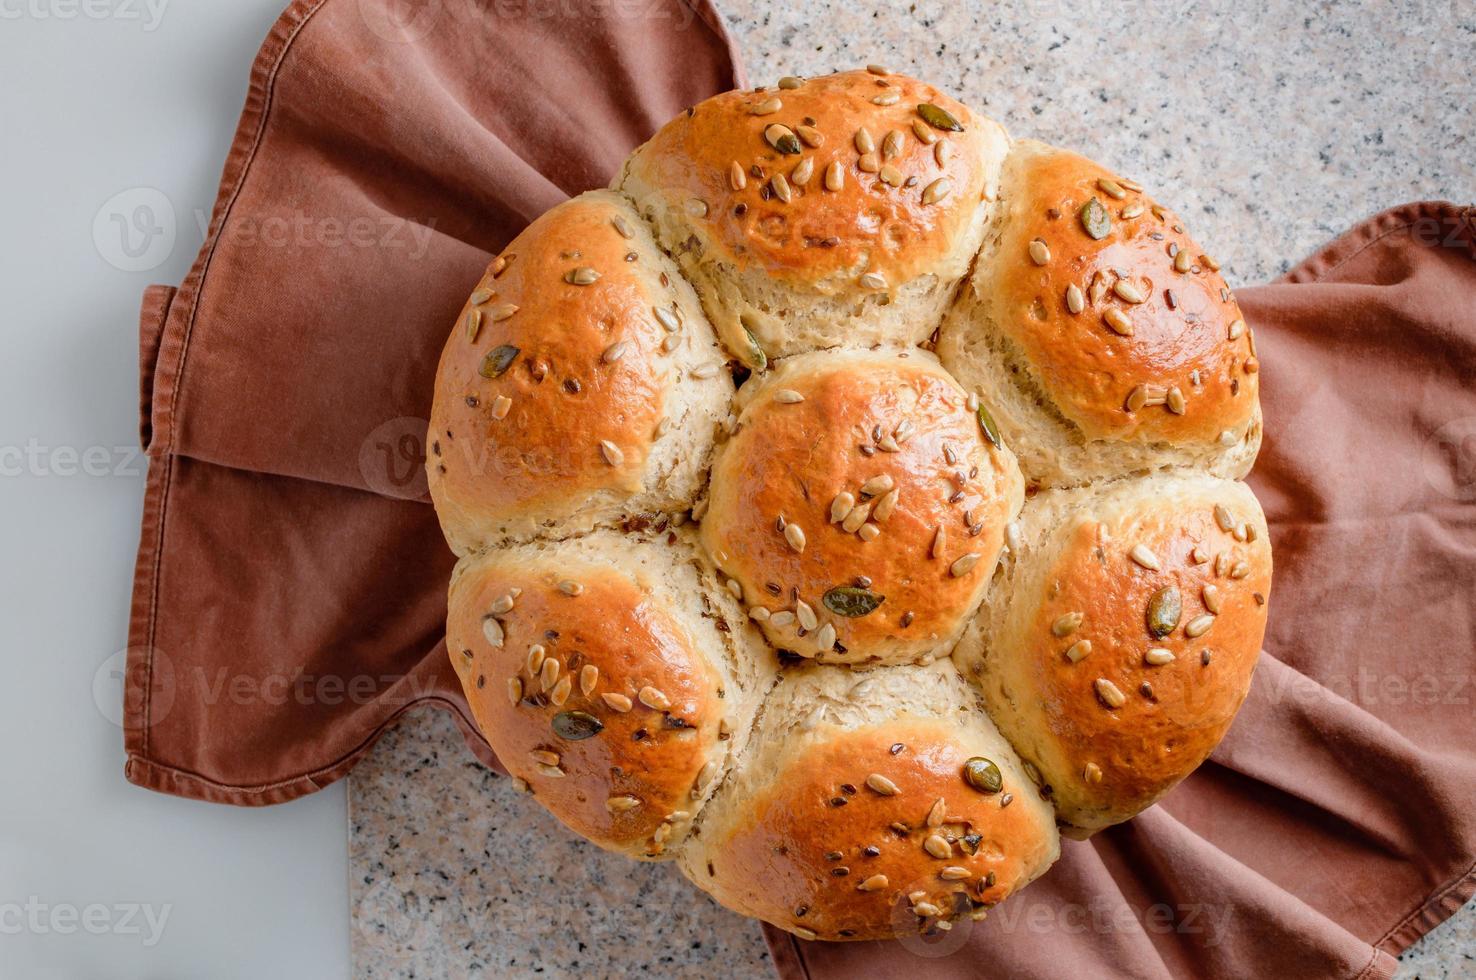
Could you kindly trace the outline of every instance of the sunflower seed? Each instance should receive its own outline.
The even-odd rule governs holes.
[[[484,304],[490,300],[495,294],[493,290],[485,288],[480,288],[471,293],[470,302],[472,306],[479,306]]]
[[[884,874],[877,874],[869,877],[864,880],[857,886],[859,891],[874,891],[884,889],[888,886],[889,882],[888,877]]]
[[[1070,635],[1080,628],[1084,620],[1084,614],[1078,611],[1073,611],[1058,617],[1052,624],[1052,633],[1058,637],[1065,637]]]
[[[1102,178],[1097,181],[1097,186],[1111,197],[1117,200],[1123,200],[1126,196],[1126,190],[1115,181],[1107,178]]]
[[[489,616],[483,619],[483,634],[487,642],[494,648],[503,648],[505,640],[505,634],[502,626],[498,620]]]
[[[604,363],[610,364],[618,362],[623,356],[628,349],[628,343],[624,341],[619,341],[610,345],[603,353],[601,358]]]
[[[1144,657],[1145,662],[1150,665],[1157,666],[1165,665],[1171,662],[1175,659],[1175,655],[1167,649],[1161,648],[1153,648],[1148,650]]]
[[[466,333],[468,341],[473,343],[477,340],[483,320],[483,312],[479,309],[473,308],[468,313],[466,317]]]
[[[889,89],[871,98],[871,102],[876,105],[881,106],[888,106],[896,104],[900,98],[900,92],[895,89]]]
[[[494,400],[491,407],[491,414],[494,419],[499,421],[506,418],[510,411],[512,403],[511,399],[504,395],[499,395]]]
[[[1133,546],[1129,553],[1131,560],[1145,569],[1158,570],[1162,567],[1159,559],[1149,548],[1142,544],[1138,544]]]
[[[951,183],[947,177],[935,179],[924,188],[921,199],[923,204],[928,205],[935,204],[947,197],[951,191]]]
[[[1100,766],[1093,762],[1089,762],[1084,766],[1083,773],[1083,779],[1088,783],[1093,784],[1101,782],[1103,775]]]
[[[1073,663],[1078,663],[1091,653],[1092,645],[1090,640],[1080,640],[1073,644],[1066,650],[1065,654],[1068,660]]]
[[[954,577],[962,577],[974,568],[982,556],[978,553],[971,552],[964,555],[954,561],[949,568],[950,575]]]
[[[586,665],[580,670],[579,681],[581,693],[587,697],[591,696],[598,682],[599,670],[596,665]]]
[[[792,198],[792,192],[789,183],[782,173],[775,173],[770,180],[770,186],[774,196],[784,203],[789,203]]]
[[[530,758],[535,762],[541,765],[555,767],[559,765],[561,761],[561,757],[556,753],[546,750],[533,750],[529,752]]]
[[[898,792],[898,788],[892,780],[880,774],[873,773],[867,776],[865,784],[875,792],[883,796],[895,796]]]
[[[806,538],[803,529],[797,524],[790,523],[785,526],[784,531],[784,536],[786,541],[793,550],[797,552],[803,552],[806,544]]]
[[[1229,510],[1223,505],[1218,503],[1214,505],[1213,512],[1216,522],[1221,529],[1227,533],[1231,533],[1236,525],[1236,520]]]
[[[1178,273],[1185,273],[1189,271],[1192,264],[1187,252],[1181,248],[1174,256],[1173,267]]]
[[[1072,314],[1079,314],[1084,309],[1085,303],[1085,299],[1081,289],[1075,283],[1068,285],[1065,296],[1067,307]]]
[[[602,699],[607,706],[616,711],[622,713],[630,711],[633,706],[630,698],[622,694],[613,692],[608,692],[602,695]]]
[[[808,631],[814,630],[818,624],[818,620],[812,607],[803,600],[797,600],[795,610],[797,619],[801,627]]]
[[[863,127],[857,130],[853,139],[855,147],[858,153],[864,155],[872,153],[876,150],[876,145],[874,139],[867,129]]]
[[[736,160],[731,162],[728,175],[731,189],[735,191],[741,191],[747,186],[747,177],[744,169],[740,163]]]
[[[886,134],[883,140],[881,148],[882,160],[889,160],[898,156],[902,153],[904,136],[900,130],[893,129]]]
[[[560,674],[561,664],[555,657],[548,657],[543,662],[539,676],[540,687],[545,692],[551,689],[556,682]]]
[[[925,145],[931,145],[939,139],[938,135],[924,122],[920,118],[912,120],[912,129],[917,138]]]
[[[862,275],[859,280],[860,285],[868,289],[883,290],[889,288],[885,277],[878,273],[873,272],[869,272]]]
[[[1228,340],[1233,341],[1237,339],[1245,333],[1246,324],[1243,319],[1236,319],[1229,327],[1227,333]]]
[[[793,185],[803,187],[810,181],[814,171],[814,157],[806,157],[791,171],[790,181]]]
[[[1147,295],[1138,285],[1127,279],[1118,279],[1113,286],[1113,291],[1120,299],[1132,304],[1140,304],[1146,302]]]
[[[1144,212],[1144,206],[1140,203],[1136,202],[1123,208],[1120,212],[1120,216],[1124,219],[1132,219],[1138,217]]]
[[[939,872],[939,877],[944,880],[965,880],[972,877],[972,873],[967,868],[959,866],[950,866],[943,869]]]
[[[860,487],[860,492],[863,497],[874,497],[887,491],[894,487],[894,480],[890,475],[882,474],[866,480]]]
[[[1185,625],[1185,635],[1191,638],[1196,638],[1208,632],[1213,625],[1215,620],[1214,615],[1206,614],[1195,618]]]
[[[952,144],[948,141],[940,138],[934,145],[934,154],[937,165],[941,168],[946,168],[952,156]]]
[[[510,704],[517,705],[521,699],[523,691],[521,679],[515,676],[507,678],[507,695]]]
[[[1120,310],[1116,308],[1110,308],[1104,312],[1104,319],[1108,326],[1117,334],[1123,336],[1130,336],[1134,334],[1134,327],[1130,319]]]
[[[824,186],[831,191],[840,191],[844,186],[844,171],[840,161],[833,161],[826,167],[824,178]]]
[[[795,132],[805,144],[813,148],[817,148],[823,145],[825,141],[824,135],[818,130],[811,126],[802,124],[795,128]]]
[[[669,332],[677,332],[680,328],[680,321],[674,309],[670,309],[662,307],[653,307],[653,313],[663,328]]]
[[[715,377],[719,372],[721,366],[709,363],[692,369],[690,373],[692,378],[700,380],[705,380]]]
[[[930,557],[934,559],[941,558],[946,547],[946,528],[941,524],[936,526],[932,543],[930,549]]]
[[[514,597],[510,594],[505,594],[494,601],[491,606],[490,611],[492,615],[497,616],[503,615],[510,611],[514,607],[515,601]]]
[[[624,459],[622,450],[612,442],[608,440],[602,440],[599,445],[602,456],[609,465],[614,466],[619,466],[623,463]]]
[[[874,151],[861,156],[857,162],[858,169],[866,173],[878,173],[882,165],[879,156]]]
[[[633,231],[621,215],[614,215],[611,221],[613,227],[621,237],[628,240],[634,237]]]
[[[831,623],[826,623],[815,633],[815,641],[817,648],[823,651],[828,651],[834,648],[837,637],[837,633],[835,628]]]
[[[855,505],[855,498],[851,493],[843,491],[833,499],[830,509],[830,523],[837,523],[845,519]]]
[[[923,847],[928,854],[937,859],[946,859],[951,856],[952,852],[951,846],[943,836],[936,834],[931,834],[924,840]],[[921,906],[914,906],[915,909]]]
[[[606,802],[607,809],[613,813],[626,812],[639,806],[641,802],[637,797],[625,795],[610,797]]]
[[[1095,690],[1098,696],[1104,704],[1111,708],[1119,708],[1125,703],[1126,699],[1120,689],[1110,680],[1103,678],[1098,678],[1094,683]]]
[[[572,690],[572,677],[568,675],[564,675],[557,683],[549,694],[550,700],[554,705],[559,706],[564,704]]]
[[[638,698],[641,703],[655,710],[667,710],[670,706],[670,701],[664,693],[653,687],[648,685],[641,688],[638,694]]]
[[[1169,388],[1166,394],[1166,406],[1170,412],[1180,415],[1185,414],[1187,407],[1186,400],[1181,390],[1176,385]]]
[[[773,97],[750,106],[749,110],[751,114],[760,116],[773,114],[781,110],[783,106],[782,102],[778,97]]]
[[[526,667],[530,675],[537,674],[546,656],[545,649],[541,644],[535,644],[530,647],[528,656],[526,662]]]
[[[565,274],[565,281],[571,284],[581,286],[590,285],[599,279],[601,275],[598,271],[590,267],[576,267]]]

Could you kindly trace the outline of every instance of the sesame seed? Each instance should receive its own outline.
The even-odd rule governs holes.
[[[982,557],[979,553],[970,552],[956,559],[950,566],[949,571],[952,577],[962,577],[972,570]]]
[[[892,780],[880,774],[874,773],[867,776],[865,782],[866,786],[882,796],[895,796],[898,792],[898,788]]]
[[[1117,686],[1109,680],[1104,678],[1099,678],[1094,683],[1095,691],[1102,702],[1111,708],[1117,708],[1122,706],[1126,700],[1125,696]]]
[[[1153,570],[1158,570],[1162,567],[1159,559],[1149,548],[1142,544],[1137,544],[1130,550],[1129,555],[1132,561],[1146,569]]]
[[[1152,648],[1145,654],[1144,659],[1147,664],[1154,666],[1162,666],[1175,661],[1175,655],[1167,649],[1161,648]]]
[[[786,541],[793,550],[797,552],[803,552],[806,544],[806,538],[802,529],[796,524],[791,523],[786,525],[783,532]]]
[[[657,710],[667,710],[670,706],[670,701],[664,693],[653,687],[648,685],[641,688],[637,695],[640,702],[648,707]]]
[[[1205,614],[1197,617],[1191,620],[1185,627],[1185,635],[1191,638],[1196,638],[1208,632],[1213,625],[1215,620],[1214,616],[1210,614]]]
[[[483,631],[484,637],[493,648],[503,648],[505,636],[502,625],[496,619],[489,616],[483,619]]]
[[[1050,250],[1043,240],[1036,238],[1029,243],[1028,249],[1030,257],[1035,264],[1039,266],[1043,266],[1049,263],[1051,256]]]
[[[622,694],[614,692],[607,692],[602,695],[602,699],[607,706],[616,711],[622,713],[630,711],[633,706],[633,704],[630,698]]]

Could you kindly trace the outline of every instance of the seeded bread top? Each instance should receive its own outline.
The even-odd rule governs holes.
[[[690,287],[655,245],[646,227],[617,194],[595,191],[562,204],[537,219],[493,261],[470,298],[440,361],[430,428],[429,482],[447,538],[460,555],[496,543],[614,523],[633,513],[672,511],[691,507],[701,489],[715,425],[725,414],[734,388],[723,355]]]
[[[889,938],[928,919],[949,920],[1002,901],[1044,871],[1059,855],[1059,841],[1051,811],[957,673],[946,662],[928,667],[885,668],[862,673],[815,667],[791,670],[770,696],[744,768],[725,782],[704,816],[701,836],[689,839],[678,859],[685,874],[725,904],[811,939],[850,940]]]
[[[810,79],[786,79],[780,87],[718,95],[671,122],[631,157],[617,180],[703,295],[725,342],[753,367],[759,366],[748,337],[768,356],[782,356],[843,342],[915,343],[926,338],[975,251],[1007,140],[1004,130],[926,84],[897,74],[856,71]]]
[[[1067,835],[1079,837],[1130,818],[1157,800],[1208,757],[1229,727],[1247,692],[1265,629],[1272,563],[1265,519],[1254,496],[1244,484],[1204,477],[1157,476],[1079,490],[1047,491],[1031,501],[1019,528],[1021,559],[1004,563],[1001,586],[954,652],[963,671],[979,679],[992,717],[1012,743],[1037,766]]]
[[[449,542],[463,557],[452,585],[447,641],[479,723],[504,764],[562,820],[601,845],[641,858],[680,857],[687,876],[724,903],[809,938],[870,939],[977,916],[1040,873],[1059,851],[1055,820],[1074,836],[1129,818],[1198,766],[1223,735],[1245,694],[1264,630],[1271,561],[1259,507],[1242,483],[1261,441],[1254,342],[1214,263],[1138,185],[1071,154],[1020,141],[924,84],[877,68],[713,98],[672,123],[630,159],[611,191],[586,193],[541,217],[490,266],[443,353],[431,423],[430,489]]]
[[[735,579],[750,610],[775,646],[832,663],[904,663],[941,655],[956,638],[984,592],[1003,542],[1003,529],[1019,510],[1024,488],[1012,455],[989,441],[966,394],[927,351],[823,352],[789,358],[761,381],[752,379],[741,391],[737,433],[721,447],[712,474],[709,508],[702,521],[703,541],[717,567]]]

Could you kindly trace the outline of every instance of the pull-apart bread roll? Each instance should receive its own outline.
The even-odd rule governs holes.
[[[1033,764],[1069,836],[1081,836],[1136,815],[1200,765],[1222,738],[1247,694],[1266,625],[1272,561],[1265,522],[1257,500],[1244,484],[1205,477],[1155,477],[1096,488],[1044,492],[1027,507],[1015,537],[1017,552],[1001,566],[1001,580],[956,651],[960,667],[980,680],[991,717],[1024,758]]]
[[[838,345],[912,345],[928,338],[978,249],[996,176],[1008,144],[1004,130],[927,84],[895,74],[855,71],[805,80],[789,79],[778,88],[730,92],[707,100],[663,128],[628,160],[616,184],[652,222],[659,240],[689,276],[725,343],[751,367],[761,367],[764,359]]]
[[[432,498],[458,565],[451,584],[447,644],[478,724],[504,764],[561,822],[599,845],[644,860],[670,859],[720,903],[811,940],[865,940],[962,928],[1042,873],[1059,854],[1060,836],[1085,837],[1148,808],[1210,756],[1246,696],[1266,626],[1272,561],[1264,517],[1244,483],[1262,438],[1255,342],[1215,261],[1139,184],[1067,151],[1017,139],[929,84],[876,67],[715,96],[683,113],[633,153],[607,189],[583,194],[542,215],[495,258],[461,310],[440,362],[426,456]]]
[[[1238,479],[1248,471],[1258,449],[1261,432],[1254,339],[1213,259],[1188,236],[1181,219],[1149,198],[1139,185],[1074,154],[1031,141],[1018,141],[1004,164],[998,202],[972,276],[939,336],[938,353],[945,367],[987,403],[1030,483],[1051,486],[1081,484],[1108,476],[1182,465]]]
[[[685,875],[725,905],[811,939],[875,939],[978,916],[1044,871],[1058,856],[1059,842],[1052,812],[958,674],[946,661],[927,667],[882,668],[864,673],[817,665],[792,671],[770,696],[740,769],[725,782],[704,813],[700,834],[690,838],[678,857]]]

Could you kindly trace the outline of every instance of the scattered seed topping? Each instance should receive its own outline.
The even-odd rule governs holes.
[[[1213,614],[1219,614],[1221,607],[1221,594],[1218,588],[1212,584],[1207,584],[1203,586],[1202,595],[1202,599],[1205,606],[1208,611]]]
[[[749,110],[751,114],[760,116],[764,115],[768,115],[779,112],[783,106],[782,102],[778,97],[773,97],[750,106]]]
[[[1092,646],[1091,641],[1083,639],[1074,643],[1066,650],[1065,654],[1068,660],[1073,663],[1078,663],[1091,653]]]
[[[483,619],[483,631],[484,637],[493,648],[502,648],[504,645],[505,633],[499,621],[489,616]]]
[[[824,177],[824,186],[831,191],[840,191],[844,186],[844,169],[839,161],[833,161],[827,166]]]
[[[1103,775],[1102,771],[1099,765],[1093,762],[1089,762],[1084,766],[1083,773],[1083,777],[1086,782],[1092,784],[1101,782]]]
[[[1127,279],[1118,279],[1113,285],[1113,291],[1122,300],[1131,304],[1140,304],[1146,302],[1148,297],[1141,287]]]
[[[529,754],[530,758],[535,762],[541,765],[554,767],[559,765],[561,761],[561,757],[556,753],[545,750],[532,750]]]
[[[1078,611],[1073,611],[1058,617],[1053,623],[1051,628],[1054,635],[1058,637],[1065,637],[1075,632],[1082,624],[1084,620],[1084,614]]]
[[[1131,320],[1119,309],[1114,307],[1106,310],[1103,315],[1104,321],[1115,333],[1121,336],[1132,336],[1134,332],[1134,327]]]
[[[926,123],[936,129],[957,132],[962,132],[964,128],[954,116],[937,105],[930,103],[925,103],[917,105],[917,113]]]
[[[796,134],[787,127],[781,124],[775,123],[766,127],[763,136],[767,143],[782,154],[789,155],[798,155],[801,151],[801,144]]]
[[[859,891],[874,891],[884,889],[888,886],[889,882],[888,877],[884,874],[877,874],[869,877],[864,880],[857,886]]]
[[[1158,590],[1151,595],[1147,605],[1146,614],[1147,627],[1150,634],[1158,638],[1168,636],[1178,627],[1182,614],[1182,598],[1177,586],[1168,586]]]
[[[784,536],[786,541],[793,550],[797,552],[803,552],[806,545],[806,538],[804,532],[800,526],[792,523],[787,523],[784,528]]]
[[[1146,569],[1157,570],[1161,569],[1161,564],[1157,556],[1145,545],[1137,544],[1130,550],[1129,555],[1132,561]]]
[[[491,408],[491,414],[494,420],[500,421],[506,418],[510,411],[512,405],[512,401],[508,396],[502,395],[498,395],[493,401]]]
[[[923,847],[926,852],[933,857],[940,860],[949,858],[952,854],[951,846],[943,836],[936,834],[931,834],[923,842]]]
[[[612,813],[627,812],[639,806],[641,802],[637,797],[626,795],[610,797],[606,802],[607,809]]]
[[[876,148],[875,140],[867,129],[863,127],[857,130],[853,138],[854,145],[858,153],[864,155],[875,152]]]
[[[601,274],[596,270],[590,267],[576,267],[565,274],[565,281],[573,285],[584,286],[592,284],[600,278]]]
[[[600,450],[603,457],[608,464],[612,466],[620,466],[624,460],[623,452],[612,442],[608,440],[602,440],[600,443]]]
[[[806,157],[791,171],[790,181],[793,185],[802,187],[808,184],[814,172],[814,157]]]
[[[581,669],[580,676],[580,687],[581,693],[587,697],[591,695],[597,685],[599,676],[599,668],[594,665],[586,665]]]
[[[468,313],[466,319],[466,334],[469,342],[474,343],[477,339],[483,320],[483,312],[479,309],[473,308]]]
[[[1065,297],[1068,310],[1072,315],[1079,314],[1085,308],[1085,298],[1081,289],[1073,283],[1067,286]]]
[[[851,618],[858,618],[868,615],[883,603],[885,597],[867,589],[850,586],[837,586],[827,591],[822,598],[822,603],[826,609],[836,615]]]
[[[648,685],[641,688],[638,694],[638,698],[641,703],[655,710],[667,710],[670,706],[670,701],[664,693],[653,687]]]
[[[515,676],[507,678],[507,695],[510,704],[517,705],[521,699],[523,691],[522,682],[520,678]]]
[[[951,182],[945,176],[934,180],[925,186],[921,198],[923,204],[928,205],[936,204],[948,196],[951,191]]]
[[[874,272],[869,272],[862,275],[859,280],[860,285],[868,289],[883,290],[887,289],[888,285],[885,277],[878,273]]]
[[[813,630],[818,626],[818,619],[812,607],[803,600],[796,600],[796,617],[802,628],[808,631]]]
[[[982,757],[971,757],[964,765],[962,769],[963,778],[968,785],[980,793],[991,794],[1001,791],[1003,784],[1002,775],[998,767],[992,760]]]
[[[825,141],[824,135],[814,127],[809,125],[801,124],[795,128],[795,131],[803,143],[813,148],[817,148],[823,145]]]
[[[614,692],[607,692],[602,695],[602,699],[607,706],[616,711],[622,713],[630,711],[633,706],[632,702],[630,698],[622,694]]]
[[[501,345],[492,349],[484,358],[479,369],[480,376],[490,379],[495,379],[505,373],[521,352],[519,347],[508,345]]]
[[[564,580],[558,583],[558,589],[566,595],[573,597],[581,595],[584,590],[583,585],[577,581],[569,580]]]
[[[1051,258],[1051,254],[1049,248],[1043,240],[1036,238],[1029,243],[1028,249],[1031,260],[1038,266],[1043,266],[1049,263]]]
[[[1110,680],[1103,678],[1098,678],[1094,683],[1095,690],[1098,696],[1105,705],[1110,708],[1120,708],[1127,700],[1121,690]]]
[[[1100,240],[1106,237],[1111,231],[1111,219],[1105,207],[1094,197],[1086,202],[1079,211],[1079,220],[1089,237],[1095,240]]]
[[[875,96],[871,99],[872,103],[881,106],[889,106],[897,103],[900,99],[900,92],[895,89],[889,89]]]
[[[980,553],[970,552],[956,559],[950,566],[949,571],[952,577],[962,577],[974,568],[982,557]]]
[[[574,710],[558,712],[551,720],[551,727],[555,734],[562,739],[574,741],[590,738],[603,731],[604,725],[599,719],[585,712]],[[563,683],[567,683],[569,678],[565,677]]]
[[[1211,614],[1205,614],[1192,619],[1185,627],[1185,635],[1191,638],[1196,638],[1208,632],[1215,622],[1215,616]]]
[[[1163,648],[1153,648],[1148,650],[1144,657],[1146,663],[1153,666],[1161,666],[1175,661],[1175,656],[1170,650]]]
[[[867,787],[882,796],[895,796],[898,792],[898,787],[888,778],[880,774],[874,773],[867,776],[865,783]]]

